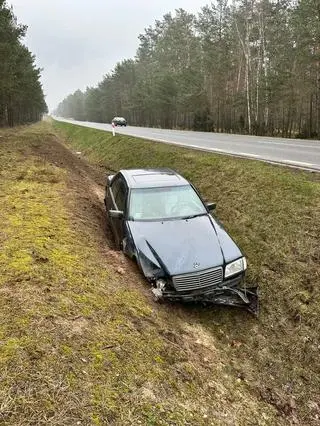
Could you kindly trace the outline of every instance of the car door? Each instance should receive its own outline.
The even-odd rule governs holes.
[[[113,180],[110,186],[108,191],[108,195],[106,201],[106,205],[108,210],[116,210],[123,211],[124,217],[122,218],[109,217],[112,229],[115,239],[117,247],[121,249],[121,244],[124,237],[124,218],[126,213],[126,200],[128,192],[127,186],[125,181],[121,174],[118,174]]]

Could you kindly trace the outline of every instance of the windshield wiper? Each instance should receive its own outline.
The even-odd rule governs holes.
[[[207,215],[206,211],[205,213],[200,213],[187,216],[184,216],[182,219],[184,220],[191,219],[202,216]]]

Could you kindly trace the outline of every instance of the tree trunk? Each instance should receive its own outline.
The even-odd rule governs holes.
[[[313,94],[311,94],[310,98],[309,115],[309,125],[308,136],[311,137],[313,132]]]

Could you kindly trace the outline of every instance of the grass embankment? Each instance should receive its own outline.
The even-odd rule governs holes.
[[[202,314],[180,308],[167,309],[153,305],[141,290],[144,284],[134,270],[103,243],[105,237],[94,212],[90,210],[97,197],[92,191],[92,182],[87,165],[74,157],[56,141],[49,124],[40,125],[0,132],[0,270],[0,382],[0,424],[7,425],[205,425],[283,424],[284,420],[273,406],[259,397],[247,379],[241,376],[229,356],[231,345],[224,323],[228,316],[209,310]],[[105,141],[107,135],[88,131],[87,146],[98,137],[101,149],[121,149],[128,160],[121,160],[115,152],[109,160],[117,167],[140,153],[125,147],[127,141]],[[259,326],[253,320],[230,313],[230,318],[237,318],[237,326],[243,329],[242,344],[249,349],[254,343]],[[206,331],[201,325],[202,321],[205,327],[214,324],[220,329]],[[77,138],[78,128],[64,127]],[[232,350],[243,356],[237,342]],[[247,343],[244,336],[249,329],[252,334]],[[188,152],[172,153],[182,159]],[[117,273],[119,264],[122,268],[121,274]],[[253,369],[257,361],[250,360]],[[141,142],[132,142],[138,147]]]
[[[185,314],[189,321],[199,325],[221,344],[221,358],[232,371],[238,371],[239,381],[250,389],[252,401],[256,398],[276,408],[288,423],[309,424],[320,424],[320,364],[319,359],[320,337],[320,251],[319,247],[320,231],[320,180],[318,175],[293,170],[258,162],[205,153],[118,135],[113,138],[110,133],[63,123],[55,122],[54,127],[65,136],[68,144],[83,153],[92,161],[112,170],[133,167],[170,167],[180,172],[192,181],[208,200],[217,202],[217,215],[245,252],[249,262],[248,281],[259,285],[261,296],[261,311],[259,321],[252,320],[242,312],[229,309],[189,309]],[[240,424],[256,424],[257,420],[249,417],[245,420],[240,416]],[[280,419],[271,418],[270,424],[279,424]],[[235,398],[232,390],[228,404],[232,404]],[[171,314],[175,316],[175,307]]]

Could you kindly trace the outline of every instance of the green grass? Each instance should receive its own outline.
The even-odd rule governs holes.
[[[0,380],[0,423],[4,425],[186,425],[244,425],[249,424],[262,425],[285,424],[274,406],[260,398],[252,384],[238,375],[238,368],[233,361],[233,356],[240,357],[242,348],[233,345],[226,331],[229,316],[238,322],[238,329],[245,327],[248,332],[259,325],[249,317],[221,311],[158,307],[143,295],[144,281],[140,279],[131,263],[125,264],[126,275],[117,274],[113,251],[101,246],[98,233],[91,222],[83,220],[79,205],[84,187],[78,188],[74,182],[85,185],[81,177],[50,159],[50,151],[54,151],[56,142],[49,124],[44,123],[34,126],[0,131],[0,271]],[[248,348],[254,343],[248,340]]]
[[[320,417],[320,365],[318,357],[320,342],[320,297],[319,293],[320,275],[320,180],[318,175],[253,161],[200,152],[118,135],[113,138],[110,133],[62,123],[54,122],[54,127],[71,147],[82,152],[91,162],[99,164],[110,170],[133,167],[170,167],[180,172],[197,186],[206,199],[217,202],[217,215],[224,225],[244,251],[249,261],[248,282],[260,286],[261,313],[258,321],[248,317],[245,313],[229,309],[182,308],[176,315],[180,320],[187,321],[195,327],[196,332],[205,332],[214,339],[219,348],[220,361],[231,375],[238,374],[240,386],[245,386],[249,391],[248,401],[252,404],[265,403],[277,411],[287,423],[318,424]],[[231,424],[257,424],[257,418],[247,421],[239,411]],[[230,397],[231,404],[240,401],[235,380]],[[260,416],[262,424],[280,424],[280,419],[272,416],[267,420]],[[225,383],[223,374],[216,384],[217,388]],[[198,392],[196,378],[192,390]]]

